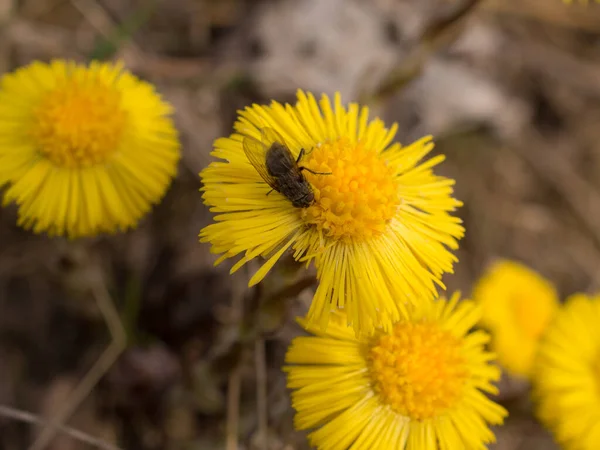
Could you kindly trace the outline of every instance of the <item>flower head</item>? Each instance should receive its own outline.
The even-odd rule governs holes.
[[[330,313],[338,307],[344,309],[355,330],[369,330],[379,326],[387,327],[406,314],[407,305],[425,298],[433,298],[443,273],[451,271],[455,257],[447,248],[454,249],[464,232],[459,219],[448,214],[461,204],[451,196],[454,181],[434,174],[432,168],[444,159],[442,155],[420,162],[434,148],[430,138],[426,137],[406,147],[392,142],[397,126],[387,130],[380,119],[368,120],[368,108],[352,103],[345,109],[337,93],[332,104],[324,94],[318,104],[312,95],[299,91],[297,105],[282,105],[274,101],[268,106],[254,105],[243,110],[230,137],[217,139],[212,155],[224,161],[212,162],[202,173],[204,200],[217,215],[214,222],[200,232],[201,241],[212,243],[212,251],[223,256],[216,262],[242,254],[232,272],[259,255],[269,258],[250,281],[250,286],[259,282],[287,249],[293,248],[295,260],[315,262],[320,282],[307,318],[324,328]],[[272,176],[273,170],[260,165],[279,140],[290,150],[286,165],[294,178],[279,179]],[[299,184],[308,179],[310,192]],[[297,172],[292,161],[300,156]],[[283,157],[281,149],[277,146],[278,159]],[[304,195],[296,195],[297,190],[305,190]],[[256,156],[262,144],[262,156]]]
[[[519,376],[529,377],[535,353],[539,339],[552,318],[559,305],[558,295],[553,285],[537,273],[519,263],[511,261],[499,261],[491,266],[478,282],[473,290],[473,299],[481,305],[483,312],[481,322],[492,334],[491,348],[498,356],[498,360],[509,372]]]
[[[308,436],[312,446],[322,450],[335,449],[423,450],[478,449],[495,440],[488,424],[501,424],[507,412],[484,394],[498,392],[492,383],[500,377],[500,370],[489,363],[494,357],[483,348],[489,337],[484,331],[468,332],[479,318],[479,309],[470,301],[459,302],[457,293],[450,300],[424,301],[410,309],[409,317],[396,322],[388,333],[379,331],[359,337],[347,326],[344,316],[336,313],[326,332],[312,327],[305,321],[300,321],[304,328],[316,336],[294,338],[286,356],[288,387],[292,389],[292,403],[297,412],[295,423],[297,429],[316,429]]]
[[[588,4],[592,2],[589,0],[563,0],[563,3],[570,5],[576,3],[577,3],[584,6],[590,5]],[[593,0],[593,2],[598,3],[600,3],[600,0]]]
[[[570,297],[558,311],[539,344],[539,348],[534,365],[533,380],[534,393],[539,417],[552,432],[563,448],[567,450],[597,450],[600,446],[600,296],[589,297],[582,294],[577,294]]]
[[[0,83],[0,187],[5,186],[3,198],[5,204],[13,202],[18,205],[18,221],[21,226],[39,232],[80,237],[130,228],[160,200],[175,173],[179,155],[179,141],[170,117],[171,107],[156,94],[153,87],[124,71],[121,65],[95,62],[87,66],[57,59],[49,64],[35,62],[3,77]]]

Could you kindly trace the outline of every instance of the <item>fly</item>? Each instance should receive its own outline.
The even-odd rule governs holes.
[[[262,136],[262,142],[252,137],[245,137],[243,143],[244,152],[252,165],[270,187],[290,200],[293,206],[299,208],[308,208],[314,201],[314,194],[311,186],[302,173],[303,170],[319,175],[326,175],[298,165],[305,152],[302,148],[296,160],[285,143],[284,139],[272,128],[263,128],[261,132]]]

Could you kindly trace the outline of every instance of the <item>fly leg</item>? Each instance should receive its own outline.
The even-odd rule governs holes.
[[[330,175],[333,173],[331,172],[326,172],[328,173],[322,172],[316,172],[306,167],[299,167],[299,169],[300,171],[305,170],[312,174],[317,175]]]
[[[321,172],[316,172],[308,168],[303,166],[299,166],[299,169],[300,171],[305,170],[312,174],[317,175],[330,175],[331,173],[332,172],[327,173]],[[296,163],[299,163],[300,160],[305,153],[305,152],[304,148],[302,148],[296,161]]]

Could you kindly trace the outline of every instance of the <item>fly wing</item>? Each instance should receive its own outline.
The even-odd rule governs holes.
[[[272,128],[266,127],[261,129],[261,137],[262,141],[266,148],[270,148],[275,143],[281,144],[278,149],[282,152],[284,152],[285,156],[281,161],[287,168],[295,173],[300,173],[298,168],[296,162],[295,158],[287,145],[283,137],[276,131]]]
[[[268,173],[266,165],[266,154],[269,147],[252,137],[248,136],[243,139],[243,149],[249,161],[266,183],[273,189],[277,190],[276,180]]]
[[[279,143],[287,147],[284,138],[276,131],[272,128],[268,127],[261,128],[261,138],[264,145],[268,148],[274,143]]]

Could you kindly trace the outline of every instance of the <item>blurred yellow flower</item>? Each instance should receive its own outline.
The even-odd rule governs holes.
[[[459,301],[459,294],[454,294],[449,302],[444,299],[419,302],[410,312],[408,318],[395,323],[390,333],[377,331],[358,338],[341,314],[335,314],[326,332],[300,321],[301,325],[316,336],[298,337],[293,340],[286,355],[288,386],[292,391],[292,404],[296,411],[295,425],[298,430],[313,429],[309,436],[310,444],[318,449],[393,450],[430,450],[481,449],[496,439],[488,425],[502,424],[507,411],[487,397],[485,393],[496,394],[498,389],[491,383],[499,379],[500,370],[491,363],[493,355],[485,351],[484,346],[490,337],[483,330],[469,332],[479,318],[480,311],[472,301]]]
[[[406,314],[407,305],[434,296],[442,274],[451,271],[456,258],[448,249],[455,249],[464,232],[460,219],[450,215],[461,203],[452,197],[454,180],[434,175],[432,168],[444,159],[442,155],[420,162],[434,147],[429,136],[405,147],[392,143],[397,127],[386,129],[380,119],[368,120],[368,108],[352,103],[346,108],[342,106],[340,94],[336,94],[332,103],[324,94],[318,104],[313,95],[298,91],[298,101],[295,106],[273,102],[268,106],[254,105],[242,111],[230,137],[217,139],[212,155],[224,161],[213,162],[201,173],[205,202],[217,215],[214,222],[200,232],[201,241],[212,243],[212,252],[223,255],[217,262],[242,254],[232,273],[259,254],[269,259],[251,279],[250,286],[258,283],[288,248],[293,248],[296,261],[315,262],[320,282],[307,317],[308,321],[325,328],[331,311],[339,307],[345,309],[349,321],[357,331],[382,326],[388,328]],[[270,191],[277,186],[264,181],[271,176],[265,167],[255,167],[263,163],[272,144],[283,140],[291,152],[287,166],[292,172],[292,196]],[[306,152],[298,163],[304,172],[293,172],[294,161],[301,153],[301,148]],[[263,154],[250,153],[254,167],[245,153],[248,149],[259,152]],[[310,184],[304,184],[304,175]]]
[[[588,5],[590,2],[590,0],[563,0],[563,3],[570,5],[576,3],[580,4],[581,5]],[[598,3],[600,3],[600,0],[593,0],[593,2]]]
[[[511,374],[529,378],[535,352],[539,339],[559,306],[558,294],[551,283],[532,270],[519,263],[511,261],[499,261],[491,266],[474,287],[473,300],[481,305],[483,311],[481,325],[487,328],[492,334],[491,348],[497,354],[499,363]]]
[[[178,138],[170,117],[172,108],[157,95],[153,87],[123,70],[122,65],[94,62],[86,66],[69,61],[57,60],[50,63],[35,62],[4,76],[0,82],[0,187],[5,186],[3,197],[4,205],[13,202],[18,205],[18,223],[25,228],[54,235],[67,235],[73,238],[113,232],[133,227],[164,194],[174,175],[180,155]]]
[[[600,446],[600,295],[591,297],[581,294],[577,294],[568,298],[565,304],[558,311],[540,342],[533,373],[533,395],[540,419],[553,433],[556,440],[567,450],[597,450]]]

